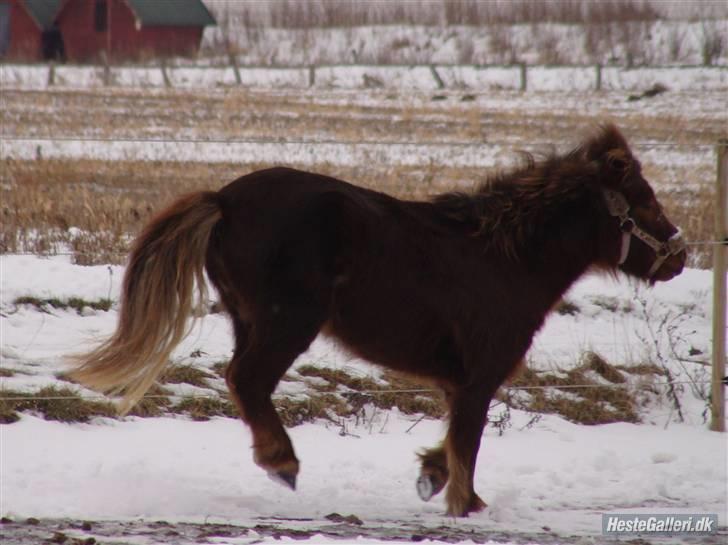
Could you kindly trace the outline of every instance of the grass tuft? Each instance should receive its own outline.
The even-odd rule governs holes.
[[[574,316],[580,313],[580,308],[574,303],[567,300],[563,299],[555,306],[554,311],[560,315],[565,315]]]
[[[334,420],[334,416],[345,417],[353,415],[353,408],[339,396],[331,393],[315,394],[299,399],[286,397],[275,400],[275,407],[284,425],[288,427],[292,427],[319,419]]]
[[[369,377],[355,376],[343,370],[311,365],[305,365],[296,369],[301,376],[321,378],[326,381],[327,385],[312,385],[316,390],[323,392],[337,392],[349,402],[350,411],[342,413],[337,400],[334,404],[335,411],[338,416],[348,416],[355,415],[365,403],[370,403],[379,409],[390,410],[395,407],[404,414],[422,414],[429,417],[438,418],[444,416],[445,410],[438,393],[434,392],[419,392],[406,390],[423,390],[423,386],[413,381],[390,372],[385,372],[382,378],[384,383],[378,382]],[[341,392],[342,386],[351,391]]]
[[[41,414],[45,419],[63,422],[86,422],[95,417],[116,417],[117,413],[114,405],[108,402],[84,399],[74,390],[67,387],[48,386],[34,393],[23,392],[3,389],[0,401],[0,423],[12,423],[19,419],[19,412],[35,412]]]
[[[583,357],[583,366],[594,371],[608,381],[615,384],[627,382],[622,373],[615,367],[606,362],[606,360],[596,353],[588,350]]]
[[[186,396],[176,404],[170,408],[171,412],[179,414],[185,414],[196,421],[206,421],[214,417],[227,417],[231,418],[238,417],[239,413],[233,403],[228,400],[209,396],[211,397]]]
[[[227,361],[222,361],[214,363],[211,367],[214,373],[219,377],[225,380],[226,376],[226,371],[230,362],[226,360]]]
[[[499,392],[499,398],[511,407],[537,413],[556,413],[573,422],[590,425],[617,422],[639,422],[637,393],[625,387],[614,387],[610,384],[624,384],[626,379],[616,366],[610,365],[596,353],[588,352],[580,365],[563,373],[537,372],[527,368],[512,382],[512,386],[528,388],[524,390],[503,391]],[[593,378],[593,371],[610,383],[604,385]],[[547,389],[530,388],[528,387],[555,386]],[[581,388],[571,388],[576,385],[586,385]]]
[[[128,414],[132,416],[143,417],[157,417],[169,412],[172,403],[168,396],[172,395],[171,391],[162,387],[155,383],[147,392],[143,398],[132,408]]]
[[[211,388],[208,379],[216,378],[206,371],[189,364],[182,365],[171,365],[165,369],[158,382],[166,384],[180,384],[184,383],[203,388]]]
[[[65,310],[74,309],[80,316],[86,307],[95,310],[108,311],[111,307],[113,303],[112,299],[103,298],[91,301],[76,297],[66,299],[54,298],[41,298],[33,296],[22,296],[17,298],[12,302],[18,306],[25,305],[34,307],[42,312],[49,312],[49,307],[58,310]]]

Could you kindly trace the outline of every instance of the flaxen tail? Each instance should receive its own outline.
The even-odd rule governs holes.
[[[98,348],[87,354],[77,357],[75,367],[70,373],[71,377],[90,388],[108,393],[121,395],[120,412],[127,413],[152,385],[167,363],[171,352],[189,331],[188,320],[193,311],[195,290],[199,293],[199,302],[207,301],[204,271],[208,242],[212,229],[221,217],[217,194],[212,192],[198,192],[181,198],[153,219],[134,243],[123,283],[119,319],[115,333]]]

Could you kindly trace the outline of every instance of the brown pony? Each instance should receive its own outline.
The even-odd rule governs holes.
[[[235,351],[225,376],[231,393],[254,438],[254,462],[294,489],[300,464],[270,398],[277,384],[297,356],[306,350],[320,331],[338,340],[359,356],[383,366],[416,375],[442,388],[449,406],[449,428],[443,444],[421,453],[421,474],[417,483],[418,494],[426,501],[449,484],[446,495],[448,514],[461,517],[486,506],[473,489],[474,467],[488,408],[497,389],[517,367],[550,310],[574,281],[589,270],[620,271],[652,283],[667,280],[681,272],[687,257],[678,230],[669,222],[621,133],[609,124],[570,153],[557,155],[490,179],[472,193],[447,193],[425,202],[403,201],[326,176],[276,167],[243,176],[217,192],[199,192],[181,198],[154,218],[135,242],[125,275],[118,328],[109,340],[79,361],[73,375],[92,388],[123,395],[123,411],[139,400],[165,366],[172,350],[186,333],[196,285],[202,302],[206,301],[204,271],[218,291],[235,329]]]

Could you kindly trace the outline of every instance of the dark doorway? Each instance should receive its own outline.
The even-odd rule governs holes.
[[[0,56],[4,56],[8,51],[10,43],[10,24],[11,6],[7,1],[0,0]]]
[[[42,51],[44,59],[62,62],[66,61],[65,50],[63,40],[60,30],[56,25],[42,33]]]

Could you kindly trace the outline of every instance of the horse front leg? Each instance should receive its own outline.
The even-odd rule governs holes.
[[[487,506],[475,492],[473,483],[476,461],[482,434],[487,418],[488,408],[495,390],[487,386],[468,386],[454,391],[450,399],[450,424],[444,444],[449,478],[449,482],[446,494],[447,514],[453,516],[466,516],[470,513],[480,511]]]
[[[441,492],[447,483],[449,476],[447,464],[447,455],[445,450],[444,443],[434,448],[426,449],[417,455],[420,457],[421,468],[420,475],[416,484],[419,497],[424,501],[428,501],[434,496]]]

